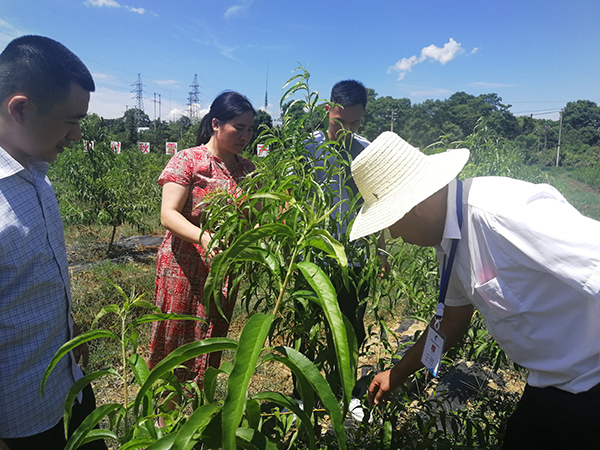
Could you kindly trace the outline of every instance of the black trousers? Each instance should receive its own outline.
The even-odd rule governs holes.
[[[57,425],[50,429],[36,435],[20,438],[3,439],[5,443],[9,446],[10,450],[64,450],[66,443],[63,419]],[[83,391],[83,395],[82,402],[74,404],[71,420],[69,426],[69,434],[71,435],[83,421],[96,407],[95,397],[91,386],[87,385]],[[85,450],[106,450],[107,448],[103,440],[96,440],[78,448]]]
[[[541,449],[548,450],[559,449],[563,450],[600,449],[600,384],[588,391],[577,394],[573,394],[553,387],[538,388],[527,385],[515,411],[508,421],[506,434],[502,449],[507,450],[524,449],[531,450]]]

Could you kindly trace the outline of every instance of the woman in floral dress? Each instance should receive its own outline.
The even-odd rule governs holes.
[[[256,167],[240,155],[251,139],[255,112],[247,98],[237,92],[227,91],[215,98],[209,111],[200,124],[196,147],[178,152],[167,164],[158,181],[163,188],[161,211],[161,222],[167,231],[157,257],[157,272],[155,290],[155,303],[163,313],[187,314],[207,319],[207,322],[175,320],[154,322],[148,364],[151,369],[172,351],[187,343],[211,337],[223,337],[227,335],[229,323],[235,303],[235,294],[224,292],[221,299],[221,306],[226,318],[222,317],[216,307],[211,307],[207,316],[204,305],[204,286],[216,249],[208,250],[211,239],[210,229],[202,233],[200,219],[204,211],[210,207],[206,197],[216,190],[227,190],[234,193],[236,185]],[[212,353],[187,361],[184,365],[189,369],[176,369],[176,375],[181,382],[193,379],[201,386],[203,375],[207,365],[218,367],[221,353]]]

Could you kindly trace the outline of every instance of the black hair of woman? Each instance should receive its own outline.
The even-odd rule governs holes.
[[[203,117],[198,130],[196,145],[202,145],[208,143],[213,133],[212,123],[212,119],[215,118],[221,123],[225,123],[229,121],[243,113],[250,111],[255,115],[255,110],[248,99],[243,95],[234,91],[225,91],[218,96],[213,102],[208,113]]]

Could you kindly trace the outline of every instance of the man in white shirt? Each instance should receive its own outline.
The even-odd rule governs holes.
[[[441,267],[448,270],[447,293],[432,324],[446,339],[444,349],[451,347],[468,328],[474,307],[481,312],[492,335],[511,359],[529,370],[528,383],[517,409],[509,421],[503,449],[596,448],[600,439],[600,223],[582,215],[551,186],[498,177],[483,177],[459,181],[455,179],[468,160],[469,150],[458,149],[427,156],[390,132],[381,134],[352,164],[352,173],[365,202],[353,225],[351,240],[388,227],[393,238],[402,237],[405,242],[436,248]],[[380,404],[430,357],[425,333],[393,369],[376,375],[369,389],[369,399],[372,404]]]
[[[81,139],[80,119],[86,115],[91,92],[95,90],[92,76],[78,57],[60,43],[42,36],[23,36],[12,41],[0,55],[0,438],[11,450],[28,449],[63,449],[66,443],[63,423],[64,403],[68,391],[82,375],[76,361],[81,355],[84,366],[87,362],[87,346],[82,346],[59,362],[48,379],[43,398],[40,390],[43,374],[55,352],[77,332],[71,314],[70,282],[62,222],[53,188],[46,175],[49,164],[74,141]],[[88,385],[73,406],[70,433],[95,408],[92,389]],[[107,449],[101,440],[86,444],[85,449]]]

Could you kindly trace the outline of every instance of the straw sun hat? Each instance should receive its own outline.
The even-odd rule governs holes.
[[[441,189],[456,177],[465,165],[469,157],[469,149],[454,149],[431,155],[424,154],[392,132],[384,132],[359,154],[351,164],[352,176],[363,198],[364,203],[354,222],[350,235],[350,240],[354,240],[392,226],[414,207]]]

